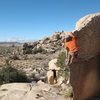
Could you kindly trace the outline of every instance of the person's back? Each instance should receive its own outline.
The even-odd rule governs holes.
[[[69,35],[70,36],[73,38],[68,41],[66,41],[65,46],[65,48],[68,48],[69,52],[74,52],[78,51],[77,41],[75,36],[74,36],[72,32],[70,32]]]
[[[66,41],[65,46],[67,52],[66,57],[67,58],[66,61],[66,65],[68,65],[72,63],[73,59],[73,58],[77,58],[78,53],[78,49],[77,40],[73,33],[71,32],[68,33],[68,38],[67,36],[65,43]]]

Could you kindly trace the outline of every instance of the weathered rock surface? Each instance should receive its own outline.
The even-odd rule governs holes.
[[[91,14],[84,17],[77,22],[75,31],[74,32],[78,33],[77,34],[79,50],[79,55],[77,61],[74,61],[72,65],[70,66],[71,76],[71,83],[73,87],[74,93],[74,100],[100,100],[100,13],[96,13],[98,14]]]
[[[49,62],[48,66],[49,64],[49,69],[52,70],[61,70],[59,69],[61,68],[56,65],[57,61],[57,59],[53,59]]]
[[[51,86],[42,82],[37,82],[39,83],[19,83],[5,84],[0,87],[0,100],[66,100],[64,97],[64,96],[57,87]]]
[[[77,35],[78,39],[79,51],[80,51],[79,53],[79,57],[85,59],[83,60],[87,60],[97,55],[100,51],[100,13],[96,13],[98,14],[91,14],[84,17],[79,20],[76,24],[76,30],[78,34]]]

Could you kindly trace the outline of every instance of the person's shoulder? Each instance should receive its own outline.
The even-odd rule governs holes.
[[[66,37],[66,42],[68,42],[72,40],[72,37],[70,35]]]
[[[78,34],[78,31],[77,30],[73,30],[72,33],[73,33],[76,38]]]

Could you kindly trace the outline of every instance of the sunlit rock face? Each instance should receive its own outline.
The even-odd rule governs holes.
[[[91,14],[84,17],[79,20],[76,24],[76,28],[74,32],[75,33],[77,34],[77,40],[79,48],[79,52],[78,59],[72,63],[70,67],[71,75],[71,84],[73,88],[74,92],[74,100],[100,100],[100,13],[95,13],[97,14]]]

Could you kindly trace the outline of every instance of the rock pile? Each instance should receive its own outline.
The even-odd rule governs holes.
[[[38,41],[33,43],[33,47],[34,45],[33,50],[33,51],[37,49],[37,50],[41,48],[43,50],[43,54],[44,52],[47,53],[56,53],[54,52],[58,51],[62,49],[62,44],[63,34],[65,33],[61,32],[56,32],[52,35],[54,36],[44,38],[44,39]]]

